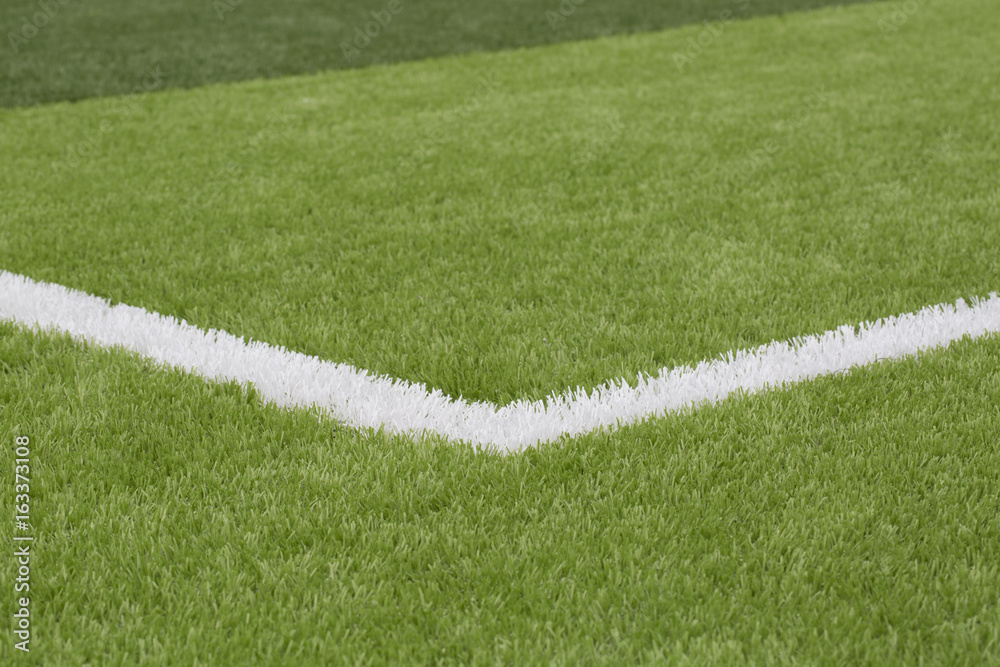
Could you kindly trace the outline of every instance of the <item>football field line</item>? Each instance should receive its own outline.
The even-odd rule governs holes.
[[[975,338],[1000,331],[1000,295],[995,293],[970,305],[961,300],[871,322],[731,353],[695,366],[660,370],[656,376],[643,376],[635,386],[614,379],[593,389],[554,394],[543,401],[519,400],[504,406],[452,398],[435,389],[309,356],[257,341],[247,341],[220,330],[203,330],[177,319],[123,304],[111,306],[106,299],[0,270],[0,318],[26,327],[57,331],[102,347],[121,347],[152,360],[214,380],[253,384],[263,399],[284,407],[317,408],[335,420],[356,428],[373,428],[401,434],[430,433],[507,452],[604,428],[614,428],[701,404],[719,402],[735,392],[753,393],[939,347],[967,336]]]

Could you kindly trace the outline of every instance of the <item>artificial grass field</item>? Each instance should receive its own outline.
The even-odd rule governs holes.
[[[0,112],[1,268],[469,397],[503,402],[691,362],[722,352],[998,290],[998,209],[997,18],[984,0],[922,5],[898,31],[884,36],[878,25],[893,6],[875,4],[734,23],[682,71],[671,59],[701,27],[524,50]],[[0,327],[0,438],[32,437],[37,539],[35,645],[25,664],[545,664],[675,663],[982,664],[1000,661],[999,375],[997,336],[886,364],[501,457],[456,443],[355,431],[307,413],[262,406],[254,391],[211,383],[134,358],[3,323]],[[14,660],[10,637],[0,643],[0,663]],[[13,613],[10,594],[0,597],[0,614]]]
[[[0,213],[0,265],[6,269],[316,356],[439,388],[449,395],[503,403],[683,364],[722,353],[995,291],[1000,280],[997,174],[1000,169],[1000,88],[984,84],[983,72],[1000,67],[999,21],[974,0],[926,8],[887,40],[876,25],[887,9],[873,5],[731,24],[715,44],[680,72],[671,59],[700,28],[364,70],[162,93],[126,102],[114,99],[0,112],[7,131],[0,140],[0,184],[14,196]]]
[[[505,49],[626,32],[646,31],[704,21],[716,21],[728,9],[737,19],[867,0],[672,0],[399,0],[389,10],[390,0],[300,0],[277,2],[246,0],[162,0],[138,3],[119,0],[8,0],[0,5],[0,108],[130,93],[153,69],[170,74],[165,85],[187,87],[215,82],[251,79],[408,60],[473,51]],[[368,24],[377,18],[380,23],[369,29]]]
[[[2,437],[32,434],[38,541],[33,565],[36,645],[24,664],[827,664],[991,664],[1000,659],[1000,525],[998,337],[793,387],[627,428],[501,458],[450,443],[393,438],[335,428],[307,413],[266,408],[233,385],[218,386],[175,372],[163,372],[122,353],[80,348],[61,337],[27,335],[0,324]],[[12,641],[4,637],[0,657],[12,661]],[[4,595],[0,608],[9,619],[11,595]],[[10,523],[3,521],[0,534],[9,545]]]

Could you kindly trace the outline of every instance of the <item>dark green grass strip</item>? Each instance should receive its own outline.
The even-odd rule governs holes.
[[[31,591],[37,646],[23,664],[264,664],[628,664],[668,661],[696,664],[989,664],[1000,660],[1000,476],[1000,337],[959,344],[916,360],[891,363],[628,428],[611,435],[593,435],[505,458],[474,453],[467,448],[346,431],[307,413],[264,408],[234,385],[220,386],[174,372],[159,372],[123,353],[80,348],[62,337],[32,335],[0,324],[0,434],[4,484],[11,485],[13,437],[30,436],[37,543]],[[11,619],[13,594],[0,595],[0,615]],[[11,664],[10,635],[0,645],[0,662]],[[10,545],[11,521],[1,521],[0,541]],[[12,558],[0,565],[10,582]],[[7,487],[2,510],[13,512]]]
[[[370,65],[474,51],[506,49],[627,32],[647,31],[706,20],[719,21],[724,10],[739,18],[843,4],[852,0],[663,0],[393,0],[298,0],[291,2],[248,0],[163,0],[154,3],[123,0],[11,0],[0,4],[0,106],[9,107],[128,93],[143,82],[153,69],[165,73],[162,86],[190,87],[212,83]],[[356,30],[367,30],[375,37],[358,37]],[[385,25],[371,24],[373,11]]]

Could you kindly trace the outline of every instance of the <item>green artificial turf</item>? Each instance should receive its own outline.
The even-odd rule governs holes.
[[[1000,194],[995,176],[1000,170],[1000,88],[989,83],[1000,62],[1000,19],[985,0],[961,0],[944,5],[924,5],[896,33],[883,34],[884,5],[866,5],[734,23],[682,70],[672,60],[703,27],[313,76],[0,112],[4,205],[0,212],[0,267],[309,354],[440,388],[448,394],[505,402],[693,362],[729,351],[1000,290]]]
[[[15,67],[25,86],[1,89],[8,105],[147,87],[149,95],[0,111],[0,268],[476,398],[506,401],[696,361],[722,352],[1000,289],[998,64],[999,19],[985,0],[919,3],[912,13],[877,4],[727,24],[708,41],[705,27],[181,92],[168,87],[334,66],[317,58],[319,40],[281,38],[335,30],[298,6],[245,2],[212,28],[167,2],[150,11],[70,1]],[[1000,436],[1000,336],[785,388],[500,457],[441,440],[351,430],[309,412],[262,405],[254,390],[208,382],[134,357],[0,322],[0,441],[6,498],[0,541],[13,545],[14,438],[31,439],[32,653],[15,652],[12,633],[0,640],[0,665],[491,664],[1000,664]],[[544,38],[495,28],[507,6],[493,3],[461,21],[462,40],[442,45],[428,29],[373,44],[363,63],[533,42]],[[655,27],[660,5],[645,14],[588,0],[565,28],[577,37]],[[141,45],[133,55],[68,58],[39,78],[41,54],[79,53],[80,35],[97,42],[110,15],[131,28],[102,34]],[[184,65],[147,74],[171,43]],[[6,585],[0,615],[12,621],[17,595]],[[3,582],[14,581],[15,558],[0,559]],[[698,17],[722,5],[688,4]]]
[[[361,66],[472,51],[505,49],[626,32],[645,31],[704,21],[718,21],[725,10],[737,18],[815,8],[852,0],[669,0],[654,2],[643,0],[301,0],[277,2],[254,0],[159,0],[154,3],[123,0],[7,0],[0,5],[0,108],[131,92],[155,68],[167,74],[162,85],[188,87],[210,83]]]
[[[156,368],[121,352],[79,347],[62,336],[38,335],[0,323],[0,435],[5,469],[12,470],[14,437],[31,439],[33,549],[31,580],[34,644],[16,664],[76,665],[501,664],[668,664],[976,665],[1000,662],[1000,523],[1000,372],[1000,337],[955,343],[950,349],[647,422],[610,434],[595,434],[501,458],[464,447],[346,430],[305,412],[262,407],[251,392]],[[0,662],[15,665],[11,635],[4,633]],[[0,595],[0,614],[11,619],[14,595]],[[11,545],[12,521],[0,521],[0,540]],[[12,581],[13,557],[4,557],[3,580]]]

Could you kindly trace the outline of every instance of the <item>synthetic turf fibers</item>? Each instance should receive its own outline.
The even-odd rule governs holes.
[[[197,346],[210,328],[232,333],[234,354],[322,371],[327,358],[361,369],[361,390],[385,375],[495,405],[542,402],[551,390],[629,379],[723,354],[998,290],[1000,117],[999,15],[992,0],[863,5],[731,24],[681,72],[672,57],[719,25],[403,65],[0,112],[0,269],[110,300],[93,299],[95,332],[162,313],[194,325],[180,332]],[[13,484],[16,437],[31,439],[33,650],[27,657],[0,640],[0,665],[848,665],[1000,665],[1000,336],[990,335],[805,381],[497,455],[494,447],[343,426],[312,410],[278,407],[248,383],[212,381],[138,354],[0,320],[0,462]],[[164,65],[165,85],[239,62],[225,44],[163,22],[145,55],[210,53],[186,69]],[[110,3],[70,1],[28,47],[53,58],[57,68],[20,69],[21,80],[77,82],[75,60],[47,50],[72,10],[91,18]],[[277,12],[276,31],[302,20],[297,10],[335,0],[242,3],[226,18],[227,30],[254,12]],[[120,14],[123,37],[142,44],[140,17],[149,3],[132,3]],[[0,542],[12,544],[15,491],[8,485]],[[17,600],[0,594],[0,617],[12,619]],[[232,44],[258,45],[253,32],[237,30]],[[958,306],[940,309],[943,321],[970,315]],[[17,563],[4,557],[0,572],[9,583]],[[73,24],[114,52],[122,46]],[[478,98],[480,73],[495,92]],[[574,20],[602,4],[586,0]]]
[[[120,346],[148,358],[215,380],[252,384],[264,400],[288,407],[316,408],[354,428],[375,428],[398,434],[429,433],[507,452],[608,427],[614,428],[689,407],[718,402],[737,392],[752,393],[942,346],[969,335],[974,338],[1000,331],[1000,296],[995,294],[970,306],[962,301],[833,331],[728,354],[719,360],[702,362],[695,367],[665,368],[632,387],[622,380],[612,380],[588,392],[580,390],[534,402],[518,401],[506,406],[453,399],[436,390],[308,356],[255,341],[246,342],[222,331],[204,331],[173,318],[124,305],[111,306],[106,300],[0,270],[0,318],[29,326],[55,330],[103,346]]]
[[[357,70],[0,112],[0,268],[248,338],[439,389],[447,395],[498,404],[545,399],[554,388],[595,388],[611,377],[636,382],[641,375],[742,349],[993,292],[1000,283],[1000,212],[995,176],[1000,166],[1000,91],[981,72],[1000,71],[1000,17],[989,0],[928,3],[898,32],[884,37],[878,24],[891,10],[880,3],[735,22],[682,71],[672,62],[701,32],[699,25],[666,32]]]
[[[0,641],[0,664],[53,665],[622,665],[1000,665],[1000,476],[1000,335],[968,340],[912,358],[875,365],[638,424],[499,457],[464,446],[337,427],[309,412],[267,406],[234,383],[219,384],[115,350],[0,322],[0,438],[9,476],[14,469],[13,437],[31,435],[39,546],[31,567],[37,646],[16,664],[12,641]],[[0,596],[0,615],[13,614],[13,595]],[[15,525],[0,521],[0,540],[8,544]]]

